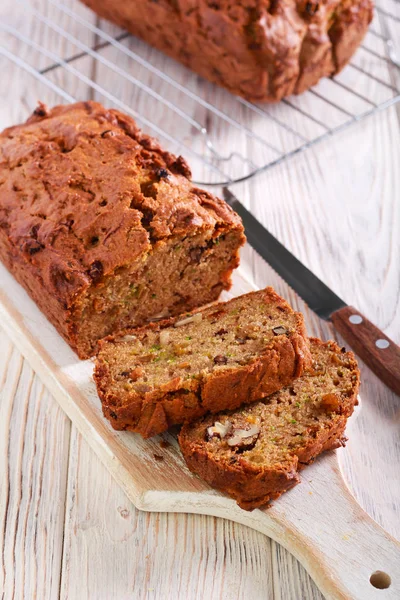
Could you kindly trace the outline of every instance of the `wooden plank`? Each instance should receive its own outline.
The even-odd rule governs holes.
[[[200,515],[186,515],[162,513],[144,513],[135,508],[75,429],[72,435],[64,548],[63,575],[60,598],[105,598],[109,599],[186,598],[193,600],[207,598],[234,598],[240,600],[272,598],[271,540],[260,533],[226,520]]]
[[[250,183],[248,187],[237,186],[236,192],[279,239],[344,299],[355,306],[398,343],[400,339],[400,297],[399,280],[400,248],[398,241],[400,234],[400,174],[398,168],[400,161],[400,146],[392,141],[400,138],[400,131],[396,110],[392,108],[363,123],[296,160],[272,170]],[[341,455],[343,470],[360,504],[389,531],[400,537],[400,524],[396,516],[399,510],[398,478],[394,476],[393,468],[398,470],[398,460],[393,457],[398,440],[396,421],[398,398],[361,363],[363,408],[358,424],[349,423],[351,434],[347,452]],[[278,276],[247,248],[246,262],[258,285],[271,284],[306,314],[309,333],[327,338],[336,336],[332,327],[318,320],[297,296],[291,292]],[[381,425],[376,424],[377,415],[381,415]]]
[[[0,8],[0,19],[6,26],[11,27],[26,38],[23,42],[14,34],[0,31],[0,45],[36,70],[42,70],[54,65],[57,58],[66,59],[80,50],[53,28],[50,24],[55,24],[87,45],[95,44],[95,36],[87,29],[44,0],[36,6],[31,3],[24,4],[10,0],[2,0]],[[23,121],[30,116],[40,100],[50,106],[66,102],[65,98],[46,85],[46,79],[74,98],[85,98],[89,95],[88,86],[79,77],[62,68],[56,68],[43,74],[44,81],[40,81],[7,58],[0,56],[0,64],[3,78],[0,93],[0,129]],[[74,61],[74,67],[85,76],[90,77],[93,72],[93,61],[89,56],[80,60]],[[66,4],[79,14],[92,22],[96,19],[93,14],[77,0],[67,0]],[[27,40],[55,55],[54,57],[47,56],[30,45]],[[47,19],[47,23],[41,22],[36,13]]]
[[[296,600],[300,599],[315,600],[323,600],[324,597],[308,574],[298,561],[283,547],[275,542],[272,542],[272,549],[274,592],[273,600]]]
[[[2,0],[0,8],[0,15],[1,23],[17,30],[19,34],[25,36],[34,43],[56,54],[61,58],[68,58],[79,52],[75,44],[61,35],[52,25],[56,25],[62,30],[66,30],[72,35],[78,37],[81,42],[92,45],[94,41],[94,35],[83,26],[79,25],[55,5],[49,2],[44,1],[32,3],[26,0]],[[36,48],[29,48],[28,44],[20,40],[11,33],[6,33],[2,31],[1,36],[2,44],[21,58],[39,70],[45,69],[54,64],[54,58],[47,56]],[[95,15],[77,0],[65,0],[63,3],[79,15],[93,23],[96,19]]]
[[[90,361],[78,362],[72,352],[47,323],[36,307],[3,269],[0,278],[2,285],[0,309],[4,316],[5,326],[39,374],[45,378],[51,391],[137,507],[145,510],[164,512],[191,512],[225,517],[249,526],[266,534],[283,544],[304,564],[322,591],[330,598],[340,598],[350,596],[356,600],[375,600],[376,592],[369,583],[369,578],[379,562],[394,577],[400,556],[400,546],[363,513],[349,494],[341,480],[335,456],[318,461],[306,470],[310,481],[303,477],[303,485],[286,494],[269,510],[249,513],[238,508],[233,501],[213,491],[187,471],[173,436],[166,436],[171,445],[166,449],[160,448],[158,437],[143,441],[138,435],[115,432],[101,417],[99,404],[91,378],[92,365]],[[249,283],[240,279],[240,270],[235,273],[235,294],[249,289]],[[391,588],[386,594],[387,598],[395,600],[400,592],[400,583],[395,577]],[[349,554],[352,556],[352,564],[343,559]],[[155,458],[154,453],[164,456],[162,461]]]
[[[2,416],[0,423],[0,470],[1,476],[0,499],[0,589],[6,598],[26,598],[35,597],[45,600],[58,597],[62,556],[64,515],[69,448],[70,422],[5,334],[0,330],[1,359],[0,364],[0,408]]]
[[[361,233],[363,241],[371,220],[365,218],[365,197],[373,208],[373,218],[380,217],[380,189],[374,185],[374,181],[382,180],[383,171],[379,174],[379,169],[384,167],[390,145],[389,136],[397,136],[397,123],[390,122],[378,127],[373,145],[369,141],[368,152],[364,145],[364,130],[352,139],[353,130],[339,143],[329,144],[314,154],[307,155],[305,162],[297,162],[294,167],[285,165],[279,168],[277,179],[260,178],[259,187],[251,186],[247,189],[252,198],[252,208],[262,212],[265,189],[273,189],[275,198],[263,218],[270,228],[300,255],[305,252],[302,256],[305,262],[309,261],[331,279],[328,283],[335,285],[344,285],[344,296],[347,290],[346,282],[352,280],[351,292],[357,286],[359,275],[363,281],[358,292],[364,300],[376,296],[375,284],[367,286],[365,280],[370,277],[365,267],[365,256],[357,254],[358,248],[357,240],[353,233],[354,224],[361,218],[361,226],[356,231]],[[383,412],[386,422],[393,420],[392,397],[388,397],[383,386],[376,388],[376,382],[369,383],[370,374],[363,368],[364,378],[369,389],[368,408],[372,410],[363,424],[354,431],[354,447],[356,454],[350,458],[358,463],[351,473],[354,477],[351,482],[354,490],[359,487],[358,494],[367,494],[364,502],[371,513],[376,515],[395,532],[396,523],[393,519],[393,512],[387,511],[392,499],[399,496],[395,475],[399,456],[395,453],[396,431],[391,427],[389,439],[386,438],[386,429],[378,424],[373,430],[377,440],[376,450],[388,450],[393,471],[388,470],[388,465],[369,461],[364,452],[359,452],[360,445],[364,451],[370,441],[368,433],[375,424],[376,412],[372,401],[377,391],[379,401],[379,410]],[[395,165],[396,155],[389,165],[390,181],[385,184],[383,218],[378,227],[379,241],[375,248],[385,249],[384,276],[378,271],[380,256],[373,257],[373,281],[381,283],[389,271],[389,280],[384,286],[392,291],[396,276],[390,257],[396,249],[393,244],[388,248],[384,237],[390,229],[394,217],[395,231],[398,222],[394,204],[389,204],[389,215],[387,210],[389,193],[393,186],[392,175]],[[317,596],[314,586],[309,588],[309,580],[305,575],[292,579],[287,577],[288,572],[294,575],[297,571],[296,563],[281,549],[276,557],[274,574],[278,576],[282,573],[280,584],[276,586],[276,597],[289,598],[310,597],[310,589]],[[346,243],[337,256],[331,247],[329,253],[321,258],[321,249],[327,239],[335,239],[337,231]],[[226,128],[217,128],[218,137],[223,147],[240,148],[243,143],[240,136],[227,138]],[[344,192],[348,190],[359,200],[358,213],[348,221],[348,209]],[[263,284],[267,273],[273,282],[278,279],[267,271],[263,263],[255,259],[252,267]],[[341,267],[353,264],[354,259],[360,272],[351,277],[346,271],[340,274],[335,269],[339,263]],[[309,323],[315,331],[330,335],[329,329],[309,315]],[[74,572],[79,582],[79,544],[74,545],[74,560],[68,564],[74,566]],[[376,146],[378,169],[365,168],[362,162],[370,159]],[[336,168],[346,175],[347,180],[338,182],[336,175],[330,168],[330,164],[341,165]],[[85,468],[78,467],[84,481],[88,467],[93,464],[91,455],[87,453]],[[292,300],[299,302],[281,282],[277,281],[277,287]],[[99,538],[99,531],[90,541],[90,549],[94,557]],[[366,241],[369,250],[373,250],[376,231]],[[201,590],[210,591],[210,578],[204,578]],[[207,568],[207,554],[203,552],[202,563]],[[125,568],[129,569],[129,555],[124,558]],[[339,194],[340,201],[331,208],[328,201],[335,202]],[[381,489],[387,489],[387,494],[381,502]],[[171,514],[168,518],[172,524],[177,517]],[[352,244],[348,261],[349,238]],[[395,299],[391,309],[398,307]],[[100,503],[95,512],[103,510]],[[202,517],[208,523],[214,519]],[[255,598],[257,592],[252,588],[251,592]],[[398,180],[393,187],[397,191]],[[77,489],[82,485],[79,478]],[[393,335],[398,335],[395,327]],[[375,195],[370,197],[372,189]]]
[[[4,598],[37,598],[41,600],[52,600],[58,598],[61,577],[66,491],[69,453],[70,421],[2,330],[0,330],[0,406],[2,417],[0,425],[0,596]],[[25,120],[34,109],[39,99],[50,105],[63,102],[62,98],[6,59],[0,58],[2,85],[0,93],[0,128]],[[15,2],[3,0],[0,10],[2,23],[6,22],[35,42],[64,57],[75,51],[73,45],[66,43],[50,28],[27,16]],[[1,43],[28,63],[43,68],[54,62],[30,50],[27,44],[17,42],[13,37],[1,34]],[[88,88],[62,72],[48,76],[59,86],[69,86],[70,93],[84,97]],[[46,15],[71,31],[73,27],[49,5]],[[83,73],[90,73],[91,63],[87,59],[77,64]],[[86,36],[81,30],[76,33],[89,43],[93,43],[93,36]],[[91,17],[79,2],[74,2],[76,10]]]

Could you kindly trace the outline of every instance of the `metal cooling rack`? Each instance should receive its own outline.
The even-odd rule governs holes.
[[[322,80],[316,87],[302,95],[286,99],[277,105],[255,104],[234,96],[203,80],[193,73],[125,32],[100,20],[76,0],[16,0],[8,14],[0,14],[0,55],[27,73],[24,96],[26,102],[34,104],[38,98],[51,105],[61,101],[71,102],[79,99],[94,99],[132,115],[147,132],[158,137],[163,145],[173,152],[187,157],[190,161],[196,181],[206,185],[222,185],[244,180],[268,168],[367,117],[400,101],[400,0],[378,0],[373,23],[362,45],[348,66],[335,78]],[[32,77],[41,84],[32,86]]]

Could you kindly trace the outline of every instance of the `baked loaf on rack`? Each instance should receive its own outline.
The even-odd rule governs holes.
[[[94,377],[105,415],[116,429],[130,429],[148,437],[167,430],[169,426],[196,419],[208,412],[214,412],[257,400],[289,384],[309,367],[311,362],[309,347],[302,315],[293,311],[270,287],[205,309],[192,315],[183,315],[159,324],[152,324],[142,329],[123,332],[100,342],[100,350],[96,363]]]
[[[93,354],[97,340],[129,324],[142,325],[151,319],[173,315],[216,300],[222,290],[230,287],[231,272],[239,263],[238,251],[245,239],[240,219],[225,202],[193,186],[190,180],[190,171],[185,161],[162,150],[156,141],[142,133],[131,118],[93,102],[82,102],[49,110],[41,104],[26,123],[7,129],[0,134],[0,258],[80,357],[84,358]]]
[[[351,415],[356,404],[359,384],[359,371],[353,353],[340,350],[336,343],[311,339],[312,370],[286,388],[263,400],[241,409],[209,416],[182,428],[179,437],[179,444],[189,468],[203,478],[212,486],[231,495],[242,508],[250,510],[263,505],[290,489],[300,481],[298,471],[314,460],[321,452],[344,445],[343,435],[347,419]]]
[[[262,102],[275,102],[288,95],[301,93],[317,83],[320,78],[338,73],[349,60],[363,39],[373,15],[373,0],[132,0],[82,0],[100,16],[123,27],[174,58],[209,80],[248,100]]]

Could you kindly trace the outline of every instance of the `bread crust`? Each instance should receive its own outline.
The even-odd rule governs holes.
[[[373,0],[321,0],[317,1],[295,0],[239,0],[235,2],[202,0],[81,0],[99,15],[123,27],[184,64],[207,79],[251,101],[276,102],[288,95],[301,93],[318,82],[320,78],[338,73],[349,60],[363,39],[373,15]]]
[[[93,348],[79,334],[80,323],[87,317],[81,313],[83,299],[93,289],[103,285],[104,280],[126,265],[141,267],[145,259],[171,239],[177,240],[203,232],[238,233],[237,250],[228,269],[220,277],[220,288],[211,294],[213,300],[217,298],[222,288],[230,288],[230,273],[238,263],[238,251],[245,239],[240,219],[225,202],[192,185],[190,170],[183,158],[164,151],[155,140],[142,133],[132,118],[112,109],[108,110],[96,102],[81,102],[49,109],[41,103],[26,123],[5,129],[0,135],[0,258],[64,338],[82,359],[93,354]]]
[[[147,393],[127,392],[123,399],[112,388],[112,374],[107,359],[107,347],[125,334],[133,333],[138,337],[149,330],[158,331],[163,328],[172,326],[180,317],[176,317],[158,324],[153,323],[142,329],[122,332],[116,336],[111,336],[99,342],[99,351],[95,365],[94,378],[105,416],[115,429],[136,431],[146,438],[163,432],[173,425],[194,421],[208,412],[212,413],[229,408],[234,409],[244,403],[251,403],[280,389],[299,377],[310,367],[311,359],[303,316],[299,313],[293,313],[296,321],[296,330],[287,335],[277,335],[261,354],[255,357],[250,363],[235,369],[223,369],[205,374],[201,380],[193,380],[189,383],[178,378]],[[245,295],[249,297],[257,295],[257,302],[262,295],[263,301],[279,306],[286,311],[293,312],[289,305],[271,288],[267,288],[261,292],[255,292]],[[227,309],[233,300],[223,304]]]
[[[349,352],[345,355],[348,359],[352,367],[352,372],[355,376],[352,386],[351,394],[346,398],[340,408],[340,416],[332,421],[329,427],[319,430],[315,438],[311,438],[294,455],[290,464],[275,466],[271,468],[251,463],[240,454],[236,455],[234,464],[212,452],[208,451],[204,437],[198,438],[194,435],[190,425],[184,425],[179,435],[179,444],[186,462],[189,468],[212,486],[232,496],[241,508],[251,510],[260,507],[277,498],[300,482],[299,472],[307,465],[313,462],[318,455],[325,451],[345,445],[344,431],[348,417],[351,415],[356,404],[359,385],[359,371],[353,353]],[[340,349],[335,342],[323,342],[312,337],[311,345],[326,347],[340,354]]]

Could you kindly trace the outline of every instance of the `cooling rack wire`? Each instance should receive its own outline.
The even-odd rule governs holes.
[[[183,154],[191,163],[195,181],[204,185],[226,185],[247,179],[366,118],[399,102],[400,98],[400,0],[378,0],[374,20],[362,45],[348,66],[335,78],[322,80],[316,87],[302,95],[288,98],[276,105],[256,104],[234,96],[216,87],[124,31],[100,20],[88,9],[75,0],[15,0],[12,7],[0,12],[0,55],[25,73],[26,101],[35,104],[38,98],[51,105],[59,101],[72,102],[78,99],[94,99],[132,115],[144,130],[160,139],[161,143],[174,153]],[[32,78],[37,81],[32,87]]]

